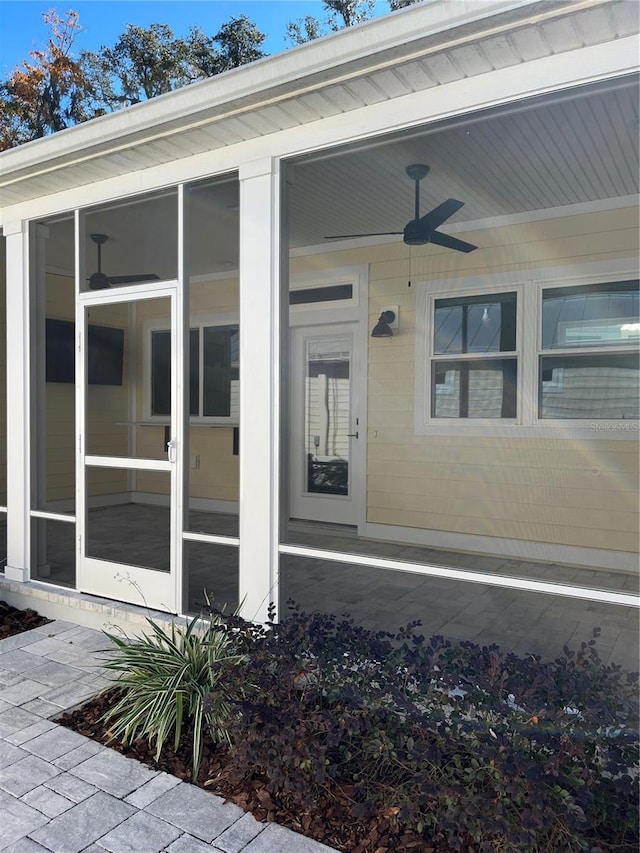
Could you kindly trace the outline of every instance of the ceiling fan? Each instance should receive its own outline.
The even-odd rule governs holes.
[[[436,230],[441,225],[463,206],[464,202],[453,199],[447,200],[423,216],[420,216],[420,181],[429,173],[429,166],[422,164],[413,164],[407,166],[405,170],[408,177],[415,182],[415,203],[414,218],[406,224],[403,231],[383,232],[376,232],[365,234],[331,235],[324,239],[335,239],[373,236],[402,235],[404,242],[408,245],[422,245],[430,243],[451,249],[467,253],[476,250],[476,246]]]
[[[119,276],[107,276],[101,269],[101,251],[102,247],[109,239],[108,235],[97,233],[90,234],[91,239],[97,247],[97,272],[94,272],[89,279],[89,289],[94,290],[105,289],[115,285],[155,280],[159,280],[159,276],[155,274],[143,274]]]

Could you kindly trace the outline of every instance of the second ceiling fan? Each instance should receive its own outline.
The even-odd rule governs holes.
[[[458,251],[468,253],[475,250],[477,246],[440,232],[436,229],[441,225],[462,207],[465,203],[454,199],[449,199],[421,217],[420,212],[420,181],[429,173],[429,166],[422,164],[412,164],[407,166],[405,170],[408,177],[415,182],[414,197],[414,218],[407,223],[402,231],[382,232],[372,232],[364,234],[347,234],[326,236],[325,239],[331,239],[354,238],[372,236],[403,235],[404,242],[408,245],[423,245],[430,243]]]
[[[90,238],[97,247],[97,271],[93,273],[89,279],[89,289],[94,290],[105,289],[115,285],[148,281],[159,280],[159,276],[153,273],[145,274],[138,274],[119,276],[108,276],[102,272],[101,265],[101,248],[109,239],[108,235],[97,233],[91,233]]]

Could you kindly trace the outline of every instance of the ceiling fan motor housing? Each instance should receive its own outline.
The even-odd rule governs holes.
[[[108,277],[104,273],[100,272],[96,272],[91,275],[89,282],[89,286],[91,290],[95,290],[106,289],[110,288],[110,282]]]
[[[407,223],[404,229],[404,234],[403,239],[405,244],[410,245],[426,245],[429,241],[429,233],[419,219],[414,219]]]

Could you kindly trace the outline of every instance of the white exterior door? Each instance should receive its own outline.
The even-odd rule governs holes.
[[[362,367],[358,363],[356,343],[358,326],[354,322],[329,326],[299,327],[291,331],[290,518],[346,525],[358,526],[362,519],[364,508],[363,480],[365,440],[360,383],[364,378]]]
[[[181,373],[182,355],[176,343],[176,289],[172,285],[141,285],[80,295],[77,318],[77,398],[78,448],[78,586],[81,591],[170,612],[178,612],[179,551],[178,506],[177,385]],[[163,327],[163,333],[146,342],[144,329],[150,318]],[[151,368],[143,362],[151,358]]]

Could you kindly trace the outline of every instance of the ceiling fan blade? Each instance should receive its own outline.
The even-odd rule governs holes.
[[[324,239],[332,239],[355,238],[374,236],[401,235],[405,232],[401,231],[396,231],[394,232],[372,232],[364,234],[355,234],[335,235],[325,236]]]
[[[429,231],[433,231],[447,220],[463,206],[465,203],[454,199],[448,199],[419,219],[420,227]]]
[[[119,276],[109,276],[108,278],[110,285],[116,285],[120,284],[142,282],[159,280],[159,276],[156,274],[143,274]]]
[[[476,246],[449,235],[436,231],[431,231],[429,237],[429,242],[443,247],[468,253],[478,248]]]

